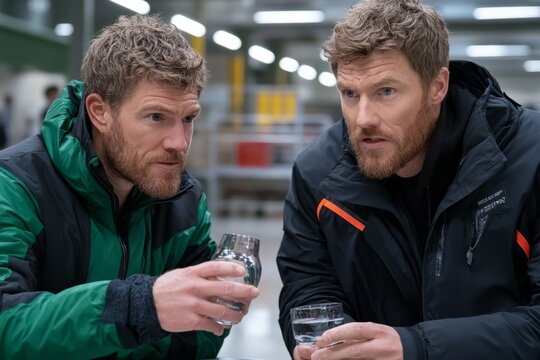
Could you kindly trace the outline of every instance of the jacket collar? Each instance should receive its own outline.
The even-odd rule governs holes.
[[[515,128],[511,114],[516,111],[513,102],[505,97],[496,82],[486,70],[469,62],[459,62],[451,67],[451,89],[443,107],[444,111],[440,118],[445,121],[438,124],[435,132],[449,122],[458,122],[464,118],[463,126],[457,126],[453,129],[461,135],[455,138],[462,141],[455,149],[458,153],[459,162],[456,175],[450,183],[437,210],[435,218],[444,210],[479,187],[505,166],[506,158],[500,149],[501,141],[510,137],[512,133],[508,134],[508,128]],[[320,191],[324,194],[331,194],[339,202],[384,209],[397,214],[394,198],[386,185],[386,181],[371,180],[362,175],[358,168],[350,144],[345,123],[342,119],[342,135],[344,154],[336,165],[320,185]],[[438,167],[434,167],[434,174],[429,176],[428,183],[440,180],[438,176],[449,176],[437,172]],[[433,148],[441,145],[435,137],[427,153],[433,153]],[[468,82],[462,81],[469,75],[463,72],[473,73]],[[440,138],[448,137],[447,133],[438,131]],[[438,156],[430,160],[436,163],[440,160]],[[483,93],[479,91],[484,86]]]

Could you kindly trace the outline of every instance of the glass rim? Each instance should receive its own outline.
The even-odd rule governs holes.
[[[342,307],[342,303],[340,302],[328,302],[326,303],[308,304],[295,307],[291,308],[291,311],[296,310],[310,310],[320,308],[325,308]]]
[[[224,232],[222,236],[235,236],[246,237],[258,240],[260,239],[252,235],[240,233],[230,232]]]

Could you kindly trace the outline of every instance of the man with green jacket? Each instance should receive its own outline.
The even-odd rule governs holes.
[[[218,318],[239,322],[245,314],[212,302],[217,297],[242,302],[248,306],[258,293],[255,287],[217,279],[221,277],[241,276],[245,270],[240,265],[223,262],[208,262],[216,246],[210,238],[210,219],[205,196],[198,182],[183,170],[193,133],[193,123],[200,110],[198,99],[206,81],[205,62],[189,45],[176,28],[155,17],[138,16],[122,17],[114,24],[106,28],[91,42],[81,67],[82,82],[72,81],[51,106],[40,134],[0,152],[0,359],[168,358],[187,359],[216,357],[223,340],[225,328],[212,319]]]

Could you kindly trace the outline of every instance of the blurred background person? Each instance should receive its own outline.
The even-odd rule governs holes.
[[[46,104],[41,113],[41,121],[43,121],[49,108],[52,103],[57,97],[59,93],[59,87],[56,85],[50,85],[46,87],[44,91],[44,95],[46,100]]]

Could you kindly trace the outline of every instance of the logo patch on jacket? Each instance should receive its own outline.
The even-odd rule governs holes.
[[[482,237],[489,219],[490,214],[494,209],[498,208],[506,203],[506,196],[505,191],[501,189],[490,195],[478,201],[473,211],[472,233],[467,254],[467,262],[469,266],[472,264],[473,254]]]

